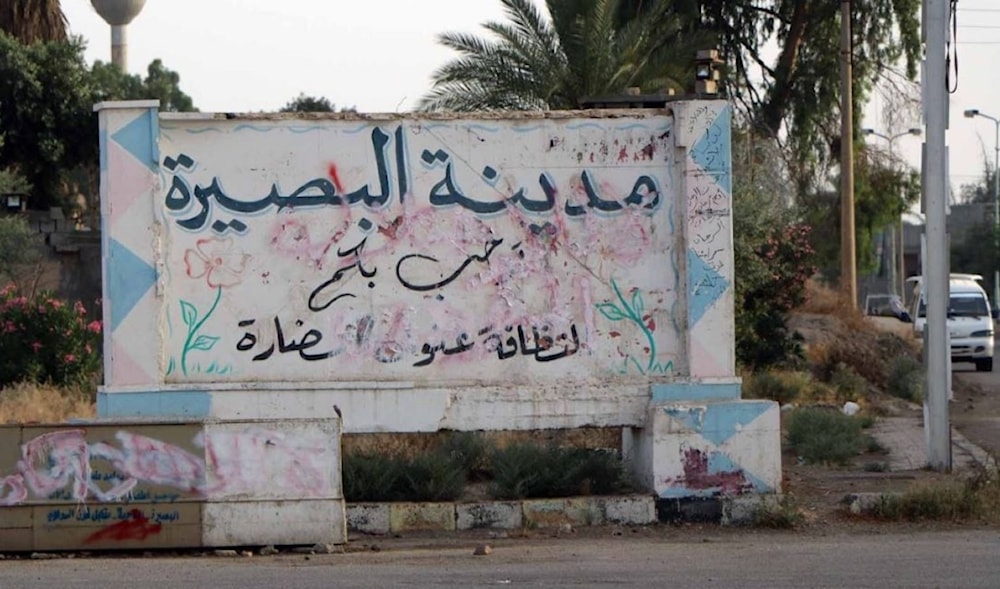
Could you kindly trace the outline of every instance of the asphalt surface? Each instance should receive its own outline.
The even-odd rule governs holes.
[[[201,586],[216,589],[278,588],[303,589],[370,587],[659,587],[703,589],[707,587],[779,589],[808,587],[870,589],[893,587],[977,589],[1000,586],[1000,530],[986,530],[808,537],[790,533],[748,532],[709,536],[693,530],[676,538],[610,536],[605,538],[526,540],[511,539],[497,542],[488,556],[473,556],[474,543],[428,549],[394,548],[389,540],[381,552],[305,556],[96,558],[0,561],[0,587],[23,589],[98,587],[105,589],[176,589]]]

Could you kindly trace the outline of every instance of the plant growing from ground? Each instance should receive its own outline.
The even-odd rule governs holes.
[[[766,371],[756,373],[744,379],[743,386],[743,398],[767,399],[775,401],[782,405],[795,402],[806,396],[812,394],[815,384],[811,375],[807,372],[789,371]]]
[[[787,414],[787,444],[805,462],[813,464],[846,464],[866,447],[867,438],[862,431],[861,420],[853,416],[848,416],[836,410],[817,408],[804,408],[794,410]]]
[[[970,484],[950,485],[930,487],[897,495],[883,495],[868,514],[876,519],[893,521],[946,520],[964,520],[979,516],[983,510],[983,503],[981,495]]]
[[[600,495],[621,492],[629,488],[628,479],[625,467],[617,453],[603,450],[563,448],[526,443],[515,443],[493,452],[490,459],[493,478],[490,488],[490,495],[498,499],[520,499],[528,497],[563,497],[577,495]]]
[[[783,497],[777,502],[762,501],[754,510],[749,524],[754,527],[774,529],[792,529],[804,522],[804,517],[800,509],[787,497]]]
[[[71,306],[46,291],[31,297],[22,295],[15,286],[10,285],[0,291],[0,386],[22,381],[60,385],[85,383],[94,378],[100,369],[101,323],[97,320],[88,320],[85,308],[78,302]]]
[[[923,402],[923,367],[916,359],[909,355],[903,354],[894,357],[890,362],[887,387],[889,394],[899,398],[917,403]]]

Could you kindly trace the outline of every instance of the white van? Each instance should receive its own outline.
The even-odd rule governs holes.
[[[974,362],[977,371],[990,372],[993,368],[994,342],[994,320],[997,316],[997,311],[991,308],[987,294],[980,284],[983,276],[972,274],[951,274],[949,281],[949,297],[947,323],[950,336],[952,362]],[[910,315],[913,321],[915,335],[919,338],[923,336],[926,320],[926,304],[922,278],[917,275],[906,280],[913,285],[913,296]]]

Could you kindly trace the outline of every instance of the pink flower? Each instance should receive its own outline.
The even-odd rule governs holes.
[[[42,347],[43,347],[41,343],[36,341],[31,344],[33,351],[37,353]]]
[[[67,363],[73,363],[76,359],[75,355],[71,354],[66,354],[64,357],[64,361]]]
[[[55,299],[49,299],[48,301],[51,305],[53,309],[58,309],[63,308],[64,304],[61,300]]]
[[[89,355],[90,354],[92,353],[92,349],[90,345],[88,344],[86,344],[84,348],[84,352]]]
[[[96,334],[100,333],[102,326],[100,320],[94,320],[87,325],[86,328],[89,331]]]
[[[74,305],[74,310],[77,314],[82,316],[87,314],[86,313],[86,309],[85,308],[80,301],[76,301]]]
[[[225,239],[201,239],[196,242],[196,248],[187,250],[184,255],[187,274],[190,278],[200,278],[204,276],[210,288],[230,287],[241,283],[241,274],[245,267],[248,255],[232,251],[232,241],[229,237]]]

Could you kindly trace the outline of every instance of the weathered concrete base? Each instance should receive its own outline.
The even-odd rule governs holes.
[[[341,544],[346,542],[346,521],[340,469],[340,422],[331,420],[228,422],[97,422],[69,425],[0,427],[0,551],[189,548],[254,545]]]
[[[215,385],[210,388],[164,386],[153,391],[123,387],[104,387],[97,394],[98,415],[103,418],[133,418],[146,417],[196,419],[207,418],[227,420],[336,418],[342,414],[345,433],[504,430],[561,429],[631,425],[642,423],[650,395],[649,383],[580,384],[540,386],[536,383],[522,385],[429,387],[403,382],[316,382],[312,383],[255,383]]]
[[[508,530],[524,528],[540,528],[600,525],[611,523],[623,525],[647,525],[656,522],[655,500],[652,496],[628,495],[629,496],[583,497],[513,501],[496,501],[465,503],[380,503],[348,504],[346,509],[348,529],[352,532],[380,535],[384,534],[418,531],[442,531],[483,529]]]
[[[717,496],[737,496],[745,494],[772,494],[780,492],[781,474],[780,413],[777,403],[766,401],[728,399],[710,400],[700,402],[680,401],[654,405],[648,410],[646,428],[631,431],[629,440],[622,444],[629,449],[629,461],[638,477],[662,499],[710,498]]]
[[[780,495],[748,495],[736,497],[724,497],[720,496],[707,498],[660,499],[656,501],[657,520],[664,523],[710,523],[733,526],[753,525],[761,511],[778,508],[782,499]]]

